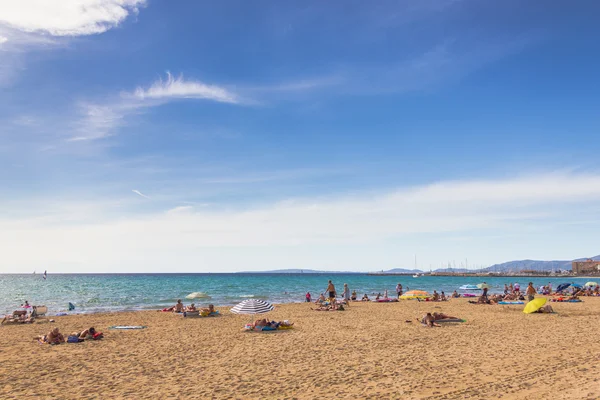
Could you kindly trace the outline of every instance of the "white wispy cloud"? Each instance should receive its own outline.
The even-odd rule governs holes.
[[[142,193],[138,190],[134,189],[132,189],[132,192],[142,197],[147,199],[151,199],[150,197]]]
[[[146,0],[5,0],[0,3],[0,23],[25,32],[32,32],[60,36],[78,36],[102,33],[119,25],[131,14],[137,14],[140,8],[146,4]]]
[[[142,113],[147,109],[165,104],[169,102],[183,99],[192,100],[204,100],[230,104],[240,104],[241,100],[235,92],[220,86],[206,84],[196,80],[186,80],[181,74],[177,79],[168,72],[165,80],[159,79],[146,88],[138,87],[133,92],[122,92],[119,96],[106,98],[100,103],[87,102],[79,105],[80,113],[74,128],[75,133],[67,141],[80,141],[101,139],[114,135],[118,129],[127,123],[127,117],[137,113]]]
[[[99,214],[78,224],[66,215],[53,214],[44,219],[9,219],[4,215],[0,220],[0,239],[7,250],[2,256],[16,263],[84,261],[100,265],[152,251],[159,251],[169,254],[176,251],[186,255],[191,263],[198,256],[199,248],[307,246],[376,245],[399,235],[407,240],[419,235],[451,235],[478,232],[510,234],[541,227],[555,220],[576,215],[583,205],[587,215],[600,213],[600,174],[549,173],[502,180],[454,181],[400,189],[381,194],[365,193],[355,196],[289,200],[253,208],[215,207],[198,209],[187,206],[157,210],[151,214],[124,214],[110,218]],[[34,253],[21,251],[32,244],[40,251]],[[257,254],[254,263],[261,265],[263,255]],[[107,248],[116,257],[107,259]],[[78,249],[75,253],[66,249]]]
[[[166,80],[160,79],[147,88],[137,87],[133,93],[124,93],[123,97],[128,98],[133,97],[140,100],[152,100],[167,101],[180,98],[187,99],[203,99],[236,104],[240,102],[238,95],[222,87],[214,85],[209,85],[199,81],[191,80],[185,80],[182,74],[176,78],[168,71]]]

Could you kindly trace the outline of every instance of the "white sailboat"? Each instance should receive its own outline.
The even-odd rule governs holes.
[[[413,275],[413,278],[418,278],[422,276],[422,274],[417,272],[417,273]],[[417,257],[415,253],[415,263],[414,268],[417,269]]]

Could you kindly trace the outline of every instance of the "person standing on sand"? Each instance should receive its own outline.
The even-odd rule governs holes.
[[[534,298],[536,293],[537,293],[535,288],[533,287],[533,283],[531,282],[530,281],[526,290],[528,301],[532,301]]]
[[[328,286],[326,290],[327,293],[328,291],[329,297],[335,299],[336,295],[336,292],[335,287],[331,280],[328,281]]]
[[[396,287],[396,289],[397,297],[400,298],[400,296],[401,296],[403,292],[402,289],[403,289],[401,284],[399,282]]]

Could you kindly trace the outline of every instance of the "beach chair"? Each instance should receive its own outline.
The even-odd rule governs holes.
[[[37,318],[46,318],[46,315],[48,311],[48,308],[44,305],[40,306],[36,306],[36,310]]]

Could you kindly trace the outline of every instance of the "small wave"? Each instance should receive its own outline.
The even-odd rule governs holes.
[[[237,297],[244,298],[251,298],[255,297],[254,295],[250,294],[246,295],[240,295]]]

